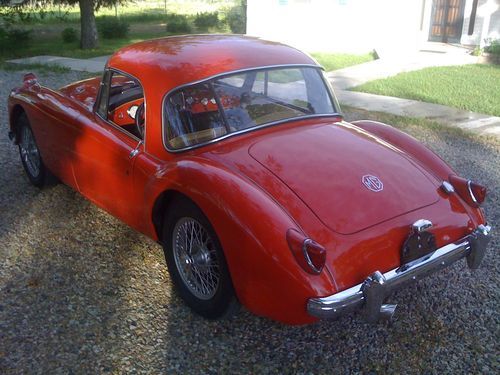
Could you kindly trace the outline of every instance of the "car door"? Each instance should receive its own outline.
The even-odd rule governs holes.
[[[133,185],[133,170],[136,157],[144,149],[141,135],[134,131],[135,125],[134,112],[127,108],[127,103],[137,111],[138,103],[143,103],[144,99],[141,86],[131,95],[126,93],[132,81],[139,85],[138,81],[126,75],[109,70],[104,76],[96,107],[96,112],[83,115],[79,117],[81,135],[75,141],[75,151],[77,156],[74,165],[75,176],[79,191],[88,198],[113,215],[128,223],[134,218],[138,210],[137,206],[132,203],[136,201],[136,192]],[[120,91],[120,87],[124,87],[124,92]],[[114,106],[110,111],[110,104]],[[127,120],[124,115],[129,116]]]

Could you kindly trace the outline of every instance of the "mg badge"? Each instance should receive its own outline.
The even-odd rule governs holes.
[[[377,177],[372,175],[364,175],[362,178],[362,182],[366,188],[374,192],[379,192],[383,190],[383,184],[381,180]]]

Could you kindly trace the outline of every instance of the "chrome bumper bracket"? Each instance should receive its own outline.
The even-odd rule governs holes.
[[[492,228],[488,226],[480,225],[470,236],[470,240],[471,250],[467,256],[467,263],[469,268],[473,270],[478,269],[484,257],[486,249],[490,239],[489,233]]]
[[[375,322],[383,318],[391,317],[394,312],[396,305],[385,305],[384,301],[391,293],[408,283],[418,280],[443,268],[462,258],[466,258],[470,269],[477,269],[484,257],[489,240],[491,227],[486,225],[480,225],[471,234],[456,242],[437,249],[433,252],[422,257],[383,274],[379,271],[374,272],[362,283],[341,292],[325,297],[308,299],[307,310],[310,315],[322,319],[334,319],[353,311],[360,310],[364,318],[369,322]]]
[[[365,301],[366,301],[363,307],[363,314],[365,319],[369,322],[374,322],[378,321],[381,309],[384,301],[386,297],[385,292],[385,287],[386,279],[382,273],[378,271],[376,271],[364,281],[361,288]]]

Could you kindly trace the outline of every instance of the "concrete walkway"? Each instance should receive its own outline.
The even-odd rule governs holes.
[[[6,62],[17,64],[33,64],[54,65],[68,68],[72,70],[96,73],[102,73],[109,56],[103,56],[87,59],[79,59],[62,57],[52,56],[34,56],[34,57],[9,60]]]
[[[500,136],[500,117],[471,112],[441,105],[400,98],[377,95],[359,92],[347,91],[348,88],[354,87],[369,81],[390,77],[402,72],[422,69],[428,67],[472,64],[477,62],[477,58],[468,54],[462,49],[457,49],[452,52],[442,53],[438,50],[433,52],[419,52],[408,56],[385,58],[327,73],[327,77],[334,88],[338,98],[341,104],[370,111],[383,112],[401,116],[430,119],[446,125],[458,127],[475,133]]]
[[[327,77],[334,88],[341,104],[370,111],[383,112],[401,116],[430,119],[446,125],[453,126],[476,133],[500,136],[500,117],[486,115],[430,103],[358,92],[347,91],[347,89],[375,79],[384,78],[403,72],[435,66],[463,65],[477,62],[477,58],[466,54],[464,50],[458,49],[454,53],[440,53],[441,51],[427,52],[419,52],[401,57],[394,56],[327,73]],[[67,67],[73,70],[101,73],[109,56],[104,56],[88,59],[77,59],[52,56],[38,56],[24,59],[9,60],[10,63],[26,64],[39,63],[37,64],[57,65]]]
[[[360,85],[366,82],[389,77],[404,72],[422,69],[428,67],[459,65],[472,64],[477,63],[478,58],[465,53],[416,52],[412,54],[401,56],[394,56],[375,60],[365,63],[330,72],[327,75],[336,90],[341,90]]]
[[[392,97],[342,90],[337,90],[336,93],[341,104],[369,111],[383,112],[395,115],[432,120],[445,125],[456,127],[479,134],[500,136],[500,117],[492,116],[458,109],[442,105]]]

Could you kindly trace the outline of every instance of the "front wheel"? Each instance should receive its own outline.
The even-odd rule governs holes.
[[[171,278],[181,297],[194,311],[208,319],[216,319],[231,315],[236,311],[238,305],[222,248],[216,235],[208,220],[198,207],[188,200],[183,200],[176,203],[166,218],[164,228],[164,251]]]
[[[19,140],[18,144],[21,161],[25,171],[31,183],[38,187],[42,187],[47,184],[47,181],[50,176],[50,173],[43,163],[34,135],[29,123],[28,119],[24,113],[18,118],[18,134]]]

